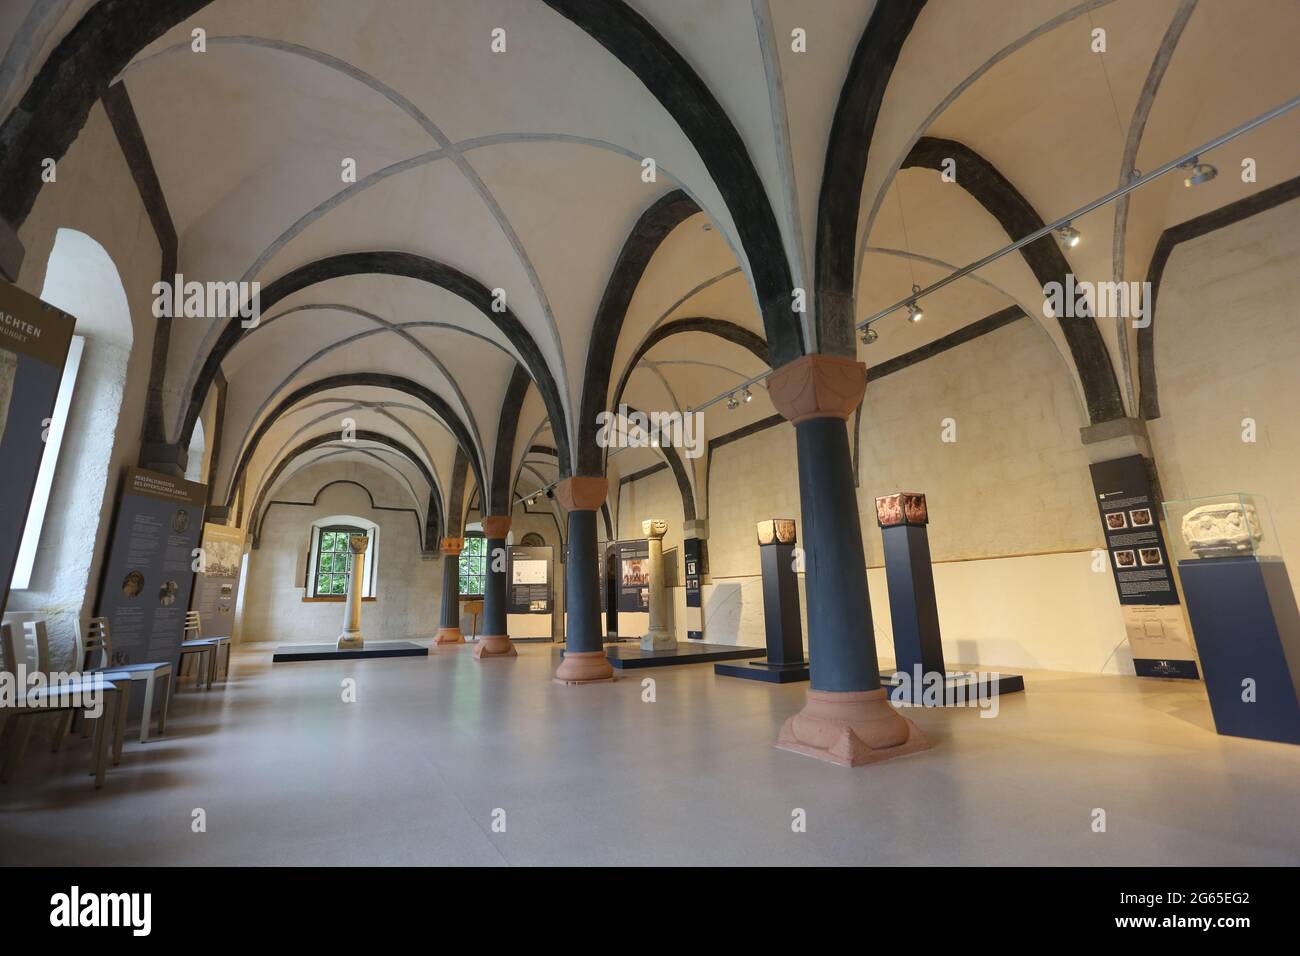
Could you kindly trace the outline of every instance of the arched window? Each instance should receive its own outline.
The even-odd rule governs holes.
[[[362,598],[372,598],[376,595],[378,558],[378,526],[372,522],[353,516],[338,515],[316,521],[311,528],[310,549],[305,582],[305,598],[315,600],[344,600],[352,568],[353,557],[349,541],[351,535],[365,535],[370,539],[363,557],[362,579],[363,583]]]
[[[474,599],[483,597],[487,565],[486,539],[481,532],[469,532],[464,539],[464,545],[459,557],[459,583],[460,597]]]

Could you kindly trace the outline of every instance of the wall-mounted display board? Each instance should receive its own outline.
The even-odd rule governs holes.
[[[193,606],[200,614],[202,637],[231,636],[234,622],[236,600],[242,566],[244,535],[243,530],[220,524],[203,523],[202,546],[203,559],[195,586]]]
[[[5,607],[53,413],[76,320],[70,316],[7,282],[0,281],[0,462],[4,462],[0,472],[0,612]]]
[[[1114,576],[1137,675],[1150,677],[1199,679],[1199,674],[1159,520],[1159,511],[1143,457],[1137,455],[1091,464],[1090,469],[1106,543],[1109,562]]]
[[[554,608],[553,579],[553,549],[549,546],[531,547],[511,546],[508,550],[507,583],[507,632],[514,638],[552,638],[552,623]]]
[[[688,640],[704,640],[702,607],[702,552],[700,538],[686,538],[683,542],[685,585],[686,627]]]
[[[202,531],[206,486],[162,473],[131,467],[126,472],[111,532],[108,556],[100,586],[96,614],[109,618],[113,637],[113,664],[176,661],[194,581],[195,556]]]

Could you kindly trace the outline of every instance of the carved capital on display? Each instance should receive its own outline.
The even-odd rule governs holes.
[[[369,542],[369,537],[364,534],[353,534],[349,536],[349,545],[350,549],[353,554],[362,554],[367,550]]]
[[[831,417],[847,420],[861,401],[866,388],[866,367],[864,363],[839,356],[808,354],[781,367],[768,376],[769,397],[779,413],[794,425],[811,419]]]
[[[606,478],[594,476],[573,476],[562,481],[553,487],[554,497],[566,511],[596,511],[606,499],[608,491],[608,482]]]
[[[459,538],[443,537],[440,543],[440,551],[446,556],[456,556],[460,554],[464,546],[464,538]]]
[[[489,516],[483,518],[481,523],[484,535],[487,539],[503,540],[508,536],[511,525],[511,516]]]
[[[661,519],[647,519],[642,522],[642,531],[644,536],[650,539],[660,540],[665,536],[667,529],[667,522]]]
[[[796,530],[796,523],[794,519],[769,519],[757,523],[757,536],[759,545],[784,544],[794,545],[797,541]]]

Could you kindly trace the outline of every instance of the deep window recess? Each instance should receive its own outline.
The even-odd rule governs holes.
[[[464,540],[464,545],[459,557],[459,590],[461,598],[478,598],[483,596],[486,571],[486,539],[481,535],[467,535]]]
[[[342,596],[346,594],[348,581],[352,568],[352,555],[348,538],[354,534],[366,534],[365,529],[339,526],[333,526],[320,529],[314,566],[316,571],[311,590],[311,596]]]

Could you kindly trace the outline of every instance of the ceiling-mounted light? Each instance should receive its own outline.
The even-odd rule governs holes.
[[[913,298],[908,304],[908,311],[907,320],[911,323],[916,323],[922,320],[924,316],[924,312],[918,305],[915,297],[920,293],[920,287],[914,284],[912,288]]]
[[[1209,181],[1217,177],[1218,171],[1214,165],[1200,162],[1198,157],[1194,157],[1190,163],[1183,164],[1182,168],[1190,170],[1189,174],[1184,180],[1184,185],[1189,188]]]
[[[870,345],[877,341],[879,337],[877,330],[870,326],[868,326],[861,330],[861,340],[863,345]]]
[[[752,402],[753,398],[753,394],[751,390],[747,385],[741,391],[741,396],[744,402],[747,403]]]
[[[726,401],[726,405],[729,410],[735,410],[740,404],[734,392],[729,394]]]
[[[1061,243],[1068,248],[1073,248],[1078,246],[1081,240],[1081,233],[1068,222],[1058,229],[1057,232]]]

